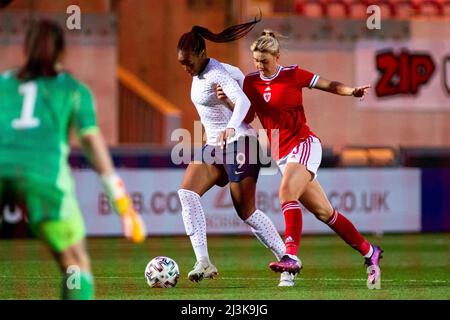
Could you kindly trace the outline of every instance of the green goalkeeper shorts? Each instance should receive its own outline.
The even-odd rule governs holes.
[[[73,189],[62,190],[55,186],[51,186],[26,179],[0,179],[0,204],[12,203],[16,205],[20,205],[25,206],[30,227],[35,234],[49,244],[52,249],[57,252],[61,252],[85,238],[86,233],[83,218]]]

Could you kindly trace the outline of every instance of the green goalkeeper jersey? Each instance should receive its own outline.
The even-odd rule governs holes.
[[[88,87],[78,81],[68,73],[64,72],[55,77],[49,78],[38,78],[32,81],[22,82],[15,77],[15,71],[9,71],[0,75],[0,177],[13,178],[22,177],[41,183],[60,186],[70,184],[71,176],[68,163],[69,145],[69,132],[72,127],[80,137],[93,130],[98,130],[94,102],[92,94]]]

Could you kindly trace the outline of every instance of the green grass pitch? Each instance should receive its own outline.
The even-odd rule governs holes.
[[[219,269],[220,277],[215,280],[206,279],[199,283],[192,283],[186,279],[187,275],[194,263],[194,256],[188,237],[149,237],[144,244],[134,245],[121,238],[98,238],[88,239],[88,249],[91,257],[95,279],[97,299],[246,299],[254,300],[276,299],[373,299],[377,300],[388,299],[450,299],[450,234],[435,234],[387,235],[367,238],[374,243],[381,245],[385,251],[382,261],[382,282],[380,290],[369,290],[366,286],[366,273],[361,256],[335,235],[303,236],[300,254],[304,267],[294,287],[286,288],[277,287],[279,276],[266,267],[273,259],[272,253],[252,237],[234,237],[211,236],[208,241],[211,259]],[[60,299],[61,274],[51,256],[40,242],[32,239],[20,240],[0,240],[0,299]],[[176,287],[171,289],[153,289],[148,287],[144,278],[144,269],[148,261],[159,254],[173,258],[180,267],[181,277]]]

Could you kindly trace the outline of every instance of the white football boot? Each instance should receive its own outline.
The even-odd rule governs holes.
[[[218,275],[218,271],[217,269],[211,262],[203,260],[202,260],[195,262],[194,269],[189,272],[188,275],[188,279],[193,282],[198,282],[206,278],[215,279]]]
[[[294,286],[297,274],[292,274],[288,272],[282,272],[280,276],[280,280],[278,286],[281,287],[290,287]]]

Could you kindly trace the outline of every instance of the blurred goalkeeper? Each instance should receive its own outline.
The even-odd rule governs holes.
[[[102,183],[122,221],[124,235],[135,243],[144,241],[146,232],[143,221],[133,208],[123,182],[115,172],[110,155],[97,125],[95,108],[92,93],[88,87],[63,70],[61,62],[65,47],[63,30],[55,23],[45,20],[33,23],[26,36],[25,44],[26,62],[23,67],[0,74],[0,206],[11,200],[4,197],[6,189],[13,195],[14,202],[25,204],[28,212],[28,222],[33,232],[49,246],[65,276],[62,286],[62,299],[94,299],[94,286],[89,257],[85,245],[85,229],[83,219],[76,198],[74,184],[68,162],[70,129],[74,129],[95,170],[101,177]],[[69,275],[66,271],[72,266],[78,266],[81,272],[79,288],[70,289],[66,284]]]

